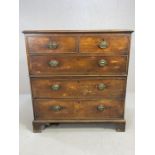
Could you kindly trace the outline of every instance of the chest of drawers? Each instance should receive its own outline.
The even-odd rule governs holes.
[[[25,35],[26,47],[28,61],[30,81],[32,94],[33,109],[34,117],[33,126],[34,132],[41,132],[43,128],[50,124],[61,123],[108,123],[116,125],[116,131],[125,131],[125,123],[124,114],[126,86],[128,71],[131,31],[125,31],[121,30],[117,31],[47,31],[39,30],[32,31],[32,30],[22,31]]]

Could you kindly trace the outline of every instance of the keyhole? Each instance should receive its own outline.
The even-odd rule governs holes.
[[[77,101],[78,104],[80,104],[80,101]]]

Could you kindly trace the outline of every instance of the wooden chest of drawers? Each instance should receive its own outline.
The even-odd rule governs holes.
[[[125,97],[128,68],[130,45],[131,31],[56,31],[39,31],[22,31],[25,35],[26,47],[28,61],[30,81],[32,93],[33,108],[34,116],[33,126],[34,132],[41,132],[42,129],[52,123],[75,123],[79,122],[84,123],[91,123],[95,122],[102,123],[113,123],[116,127],[117,131],[124,131],[125,129],[124,109],[125,105]]]

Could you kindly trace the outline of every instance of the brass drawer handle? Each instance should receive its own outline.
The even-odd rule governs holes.
[[[49,66],[52,67],[57,67],[59,65],[59,61],[55,60],[52,60],[48,62]]]
[[[56,91],[60,89],[60,85],[59,84],[55,84],[51,86],[51,89],[54,91]]]
[[[98,65],[101,67],[103,67],[107,65],[107,61],[105,59],[101,59],[100,61],[99,59]]]
[[[108,47],[108,45],[107,41],[103,40],[99,43],[98,47],[99,45],[99,48],[104,49]]]
[[[105,109],[106,108],[102,105],[98,105],[97,108],[98,111],[104,111]]]
[[[59,105],[54,105],[56,106],[50,106],[49,109],[56,112],[57,111],[59,111],[63,109],[63,107]]]
[[[53,42],[49,42],[48,47],[50,49],[57,49],[58,47],[58,43],[54,41]]]
[[[106,87],[107,86],[103,83],[99,83],[101,84],[98,84],[98,89],[100,90],[104,90]]]

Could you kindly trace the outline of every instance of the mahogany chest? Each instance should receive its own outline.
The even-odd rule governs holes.
[[[117,131],[125,131],[125,120],[124,116],[126,88],[128,69],[130,46],[130,40],[132,31],[126,30],[112,31],[70,31],[30,30],[22,31],[25,35],[26,47],[28,62],[30,80],[32,96],[34,118],[33,123],[33,132],[41,132],[42,129],[50,124],[65,123],[107,123],[114,124]]]

